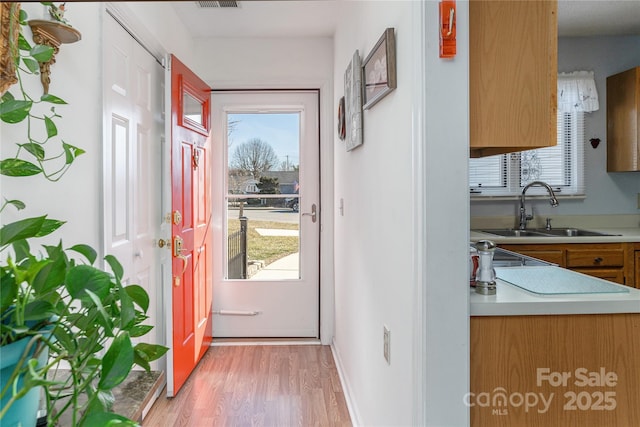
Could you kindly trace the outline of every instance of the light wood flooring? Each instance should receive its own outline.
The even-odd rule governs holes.
[[[294,426],[352,426],[330,346],[312,345],[265,345],[261,346],[243,345],[239,346],[218,346],[210,348],[177,396],[171,399],[164,397],[165,393],[158,399],[142,423],[143,427],[168,426],[188,426],[192,427],[211,426],[275,426],[279,427]]]

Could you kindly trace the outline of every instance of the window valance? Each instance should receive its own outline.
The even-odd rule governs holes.
[[[594,75],[594,71],[576,71],[574,72],[558,74],[557,84],[558,88],[557,96],[558,98],[558,112],[591,112],[599,110],[599,104]]]

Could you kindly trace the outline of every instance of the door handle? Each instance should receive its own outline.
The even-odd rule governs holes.
[[[312,221],[314,224],[317,220],[317,208],[315,203],[313,204],[312,205],[311,212],[309,213],[303,213],[300,215],[305,216],[311,216]]]
[[[182,254],[184,241],[180,236],[174,236],[173,247],[173,256],[182,260],[183,262],[183,269],[180,275],[181,277],[185,272],[188,265],[188,258]]]

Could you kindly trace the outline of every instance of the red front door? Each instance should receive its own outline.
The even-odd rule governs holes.
[[[193,370],[211,342],[211,319],[212,293],[211,270],[212,262],[209,225],[211,216],[210,197],[210,87],[172,55],[171,60],[171,142],[172,232],[172,283],[173,367],[169,366],[173,373],[173,396],[177,393]]]

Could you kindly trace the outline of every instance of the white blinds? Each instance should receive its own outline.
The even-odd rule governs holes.
[[[578,71],[558,74],[558,87],[557,146],[515,153],[469,160],[469,180],[470,190],[473,197],[494,196],[512,196],[519,195],[523,187],[533,180],[540,180],[546,182],[560,195],[584,195],[584,113],[599,110],[599,104],[593,71]],[[531,187],[530,194],[544,194],[545,190],[538,187]]]
[[[557,121],[558,142],[556,146],[508,154],[475,159],[470,159],[469,168],[469,179],[470,189],[473,196],[508,196],[519,195],[523,187],[532,181],[539,180],[546,182],[554,188],[558,195],[584,195],[584,113],[580,112],[567,113],[559,111]],[[545,190],[538,187],[533,187],[528,191],[532,194],[545,194]]]

